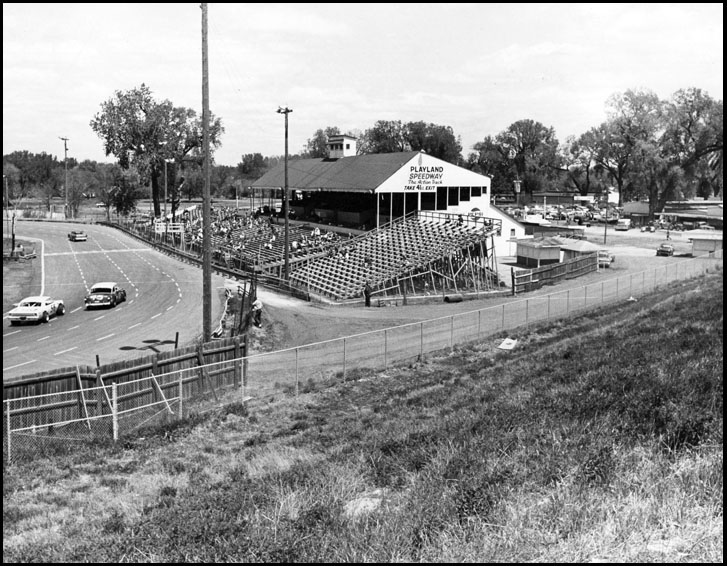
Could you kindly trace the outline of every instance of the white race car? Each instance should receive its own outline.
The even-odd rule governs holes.
[[[36,322],[34,323],[47,322],[53,316],[65,314],[65,306],[63,300],[53,298],[46,296],[31,296],[25,298],[12,309],[8,315],[11,325],[15,325],[24,322]]]

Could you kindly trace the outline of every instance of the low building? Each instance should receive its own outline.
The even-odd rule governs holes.
[[[575,240],[566,242],[560,247],[563,252],[563,262],[580,256],[596,253],[602,249],[600,246],[584,240]]]
[[[529,268],[535,268],[550,264],[561,262],[563,255],[561,249],[563,245],[563,240],[558,237],[544,237],[542,238],[533,238],[521,239],[517,241],[517,264],[525,266]]]
[[[692,242],[692,256],[698,256],[716,252],[723,249],[723,231],[699,230],[693,230],[685,234],[688,240]]]

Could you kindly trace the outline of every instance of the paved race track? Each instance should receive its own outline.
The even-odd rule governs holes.
[[[52,319],[48,324],[11,326],[6,318],[3,325],[3,380],[50,369],[80,365],[95,365],[97,356],[101,364],[139,357],[149,353],[173,349],[177,331],[180,346],[194,341],[202,332],[202,270],[196,267],[181,263],[152,249],[118,230],[99,225],[85,225],[81,227],[88,235],[87,242],[69,242],[67,232],[79,225],[45,222],[20,222],[15,236],[24,239],[36,239],[38,258],[33,262],[42,262],[43,279],[26,294],[43,294],[64,299],[67,314]],[[127,291],[127,301],[111,309],[85,310],[83,300],[89,287],[99,281],[114,281]],[[212,324],[214,329],[219,319],[224,298],[224,279],[213,274]]]

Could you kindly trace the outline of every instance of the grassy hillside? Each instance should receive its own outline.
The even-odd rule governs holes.
[[[519,342],[513,352],[496,349],[505,334],[412,365],[358,376],[357,380],[275,404],[227,407],[212,417],[194,419],[152,437],[131,439],[118,446],[81,447],[72,454],[14,466],[3,473],[4,562],[113,561],[287,561],[458,561],[615,561],[722,562],[723,454],[722,444],[723,280],[722,271],[631,302],[509,334]]]

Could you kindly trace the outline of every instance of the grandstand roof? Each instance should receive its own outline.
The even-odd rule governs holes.
[[[309,159],[296,159],[288,161],[288,187],[292,190],[312,190],[354,192],[372,192],[420,152],[414,151],[392,153],[370,154],[332,159],[323,158]],[[251,188],[279,188],[285,186],[285,171],[284,162],[282,162],[251,184]]]

